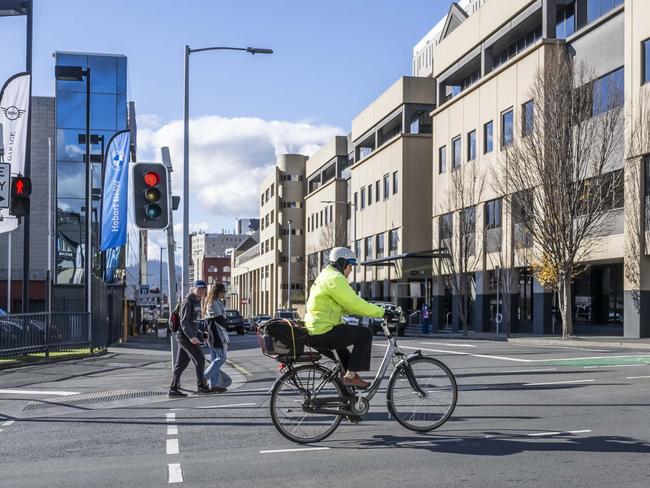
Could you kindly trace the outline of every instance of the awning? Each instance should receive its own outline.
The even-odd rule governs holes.
[[[408,259],[439,259],[448,258],[449,254],[446,248],[440,248],[438,249],[406,253],[361,262],[360,264],[364,266],[395,266],[396,261]]]

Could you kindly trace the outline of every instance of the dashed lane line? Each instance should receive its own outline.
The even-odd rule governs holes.
[[[571,380],[551,382],[547,382],[527,383],[523,384],[523,386],[536,386],[553,385],[568,384],[587,383],[594,382],[597,380],[593,379],[582,379],[578,380]]]
[[[584,429],[585,430],[561,431],[551,431],[532,433],[524,434],[523,436],[513,436],[515,437],[547,437],[560,436],[573,435],[592,432],[592,430]],[[500,434],[485,435],[485,439],[501,438],[505,437],[507,438],[514,437],[510,435]]]
[[[316,451],[325,450],[329,450],[331,447],[312,447],[310,448],[300,448],[284,449],[270,450],[266,450],[258,451],[262,454],[282,453],[299,452]]]
[[[176,414],[174,413],[166,413],[166,418],[167,422],[174,422],[176,417]]]
[[[435,342],[437,343],[429,342],[422,342],[422,344],[429,345],[443,346],[454,347],[476,348],[478,347],[478,346],[470,344],[465,344],[445,343],[441,343]]]
[[[178,440],[177,438],[173,438],[171,439],[167,439],[166,442],[166,454],[169,455],[179,454],[179,445]]]
[[[168,466],[168,483],[183,483],[183,477],[181,465],[178,463],[169,463]]]
[[[178,426],[176,425],[168,425],[167,428],[167,435],[170,436],[174,436],[178,435]]]
[[[404,346],[400,346],[401,349],[419,350],[431,352],[435,352],[447,354],[457,355],[461,355],[481,358],[501,360],[507,361],[527,363],[531,363],[536,360],[515,358],[503,356],[488,355],[478,354],[472,354],[467,352],[453,351],[441,349],[422,348],[416,347]]]
[[[433,439],[418,441],[409,441],[397,442],[396,445],[415,445],[430,444],[434,444],[452,442],[462,442],[464,439],[457,438],[459,439]]]
[[[238,407],[251,406],[255,406],[258,404],[256,403],[241,403],[239,404],[215,405],[211,406],[204,406],[194,407],[197,409],[216,409],[225,408]]]
[[[6,421],[1,424],[0,425],[3,427],[8,427],[14,424],[16,422],[13,420],[8,420],[10,421]]]
[[[626,377],[626,379],[646,379],[650,378],[650,376],[629,376],[631,377]]]

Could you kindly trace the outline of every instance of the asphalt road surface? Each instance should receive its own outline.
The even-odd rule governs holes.
[[[451,421],[430,434],[416,434],[389,420],[383,391],[376,396],[362,424],[343,423],[331,437],[316,445],[294,445],[276,432],[270,420],[267,390],[278,374],[277,364],[259,353],[255,336],[233,337],[228,370],[234,385],[228,393],[169,400],[164,394],[169,381],[170,362],[165,342],[134,342],[97,358],[0,371],[0,487],[15,488],[54,487],[154,487],[172,484],[195,487],[393,487],[397,486],[492,487],[650,487],[650,351],[611,348],[545,346],[485,341],[404,338],[399,341],[405,352],[419,349],[444,361],[454,371],[460,388],[458,404]],[[386,340],[375,338],[373,368],[379,364]],[[194,385],[191,368],[183,375],[184,386]]]

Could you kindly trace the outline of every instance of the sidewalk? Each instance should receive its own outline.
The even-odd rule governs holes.
[[[411,334],[407,333],[406,337],[412,337],[422,339],[446,339],[496,341],[504,341],[519,344],[566,346],[616,347],[621,348],[643,350],[650,350],[650,338],[634,339],[625,338],[617,336],[577,336],[573,339],[567,340],[563,340],[561,336],[545,336],[525,334],[512,334],[507,338],[503,335],[498,336],[493,332],[479,332],[469,331],[467,336],[460,332],[437,332],[429,334]]]

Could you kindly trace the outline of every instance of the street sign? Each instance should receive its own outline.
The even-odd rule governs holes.
[[[10,200],[9,201],[10,189],[11,172],[10,169],[11,167],[9,163],[0,163],[0,208],[9,208]]]
[[[139,285],[137,290],[136,301],[136,306],[145,307],[154,307],[158,305],[158,300],[160,296],[160,293],[151,293],[149,285]]]

